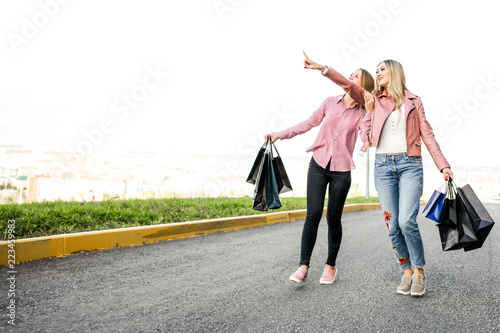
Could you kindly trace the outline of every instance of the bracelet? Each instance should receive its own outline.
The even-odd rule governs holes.
[[[322,72],[322,75],[326,75],[328,72],[328,66],[325,65],[326,69]]]

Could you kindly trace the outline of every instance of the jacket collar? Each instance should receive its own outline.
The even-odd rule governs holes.
[[[405,90],[405,97],[409,99],[415,99],[417,96],[410,92],[411,91]]]
[[[375,96],[376,98],[377,96],[380,100],[381,97],[387,97],[386,91],[384,90],[382,90],[378,92]]]
[[[416,95],[415,95],[408,90],[405,90],[405,97],[408,99],[415,99],[416,97]],[[385,90],[381,90],[375,95],[380,99],[382,97],[387,97],[387,94]]]

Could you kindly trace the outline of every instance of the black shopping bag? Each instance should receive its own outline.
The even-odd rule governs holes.
[[[255,184],[254,195],[253,209],[262,211],[266,211],[270,209],[276,209],[282,207],[279,194],[292,189],[282,161],[277,150],[270,137],[260,149],[247,180],[250,184]],[[276,158],[273,154],[273,146],[277,154]]]
[[[443,210],[439,224],[441,226],[456,227],[457,225],[456,208],[451,209],[450,205],[455,205],[455,199],[445,198],[444,204],[443,206]]]
[[[268,183],[269,161],[269,154],[265,153],[259,165],[258,171],[255,182],[253,209],[261,211],[268,211],[268,186],[267,181]]]
[[[495,223],[490,215],[475,193],[469,185],[457,189],[458,193],[463,199],[465,207],[471,221],[475,233],[478,240],[470,245],[464,247],[464,251],[468,251],[481,248]]]
[[[259,171],[260,167],[263,162],[264,157],[267,143],[264,143],[262,147],[260,149],[249,174],[246,181],[247,182],[251,184],[255,184]]]
[[[268,209],[277,209],[282,207],[282,205],[279,196],[279,192],[275,174],[272,161],[268,165],[269,171],[268,169],[267,192],[268,199],[267,201],[268,205]],[[272,151],[270,148],[270,160],[273,160]]]
[[[459,234],[458,230],[456,226],[444,225],[438,224],[438,227],[443,251],[447,251],[459,249],[461,247],[456,247],[459,243]],[[456,220],[456,200],[449,200],[444,214]]]
[[[446,196],[446,192],[443,192],[443,189],[447,183],[446,181],[439,189],[434,191],[425,207],[422,212],[422,215],[436,222],[440,222],[442,218]]]
[[[457,225],[456,207],[450,211],[450,205],[455,205],[454,201],[456,200],[456,189],[451,179],[446,183],[445,192],[445,198],[442,211],[441,216],[438,222],[442,226],[449,226],[456,227]]]
[[[276,151],[277,156],[273,156],[272,162],[273,166],[274,173],[276,180],[279,194],[285,193],[293,190],[280,155],[276,148],[274,142],[272,145]]]
[[[449,200],[447,208],[443,213],[447,218],[456,223],[456,227],[451,224],[438,224],[438,225],[443,251],[449,251],[461,249],[476,242],[477,238],[467,211],[465,205],[463,197],[458,193],[456,192],[456,187],[450,178],[450,188]]]

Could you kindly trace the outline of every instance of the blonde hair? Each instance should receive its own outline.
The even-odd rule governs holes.
[[[405,76],[404,71],[402,65],[398,61],[392,60],[385,60],[379,63],[379,65],[385,63],[387,69],[389,73],[389,82],[387,87],[380,87],[376,81],[374,95],[381,91],[386,91],[389,95],[393,97],[395,104],[395,109],[399,109],[404,103],[405,95],[404,91],[407,90]]]

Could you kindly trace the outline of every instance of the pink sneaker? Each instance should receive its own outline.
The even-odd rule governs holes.
[[[289,280],[293,282],[301,284],[301,283],[306,282],[307,278],[307,270],[303,267],[301,265],[297,271],[290,276]]]
[[[332,269],[328,267],[325,267],[323,274],[320,280],[320,284],[329,285],[334,283],[336,276],[338,272],[337,268],[334,268]]]

